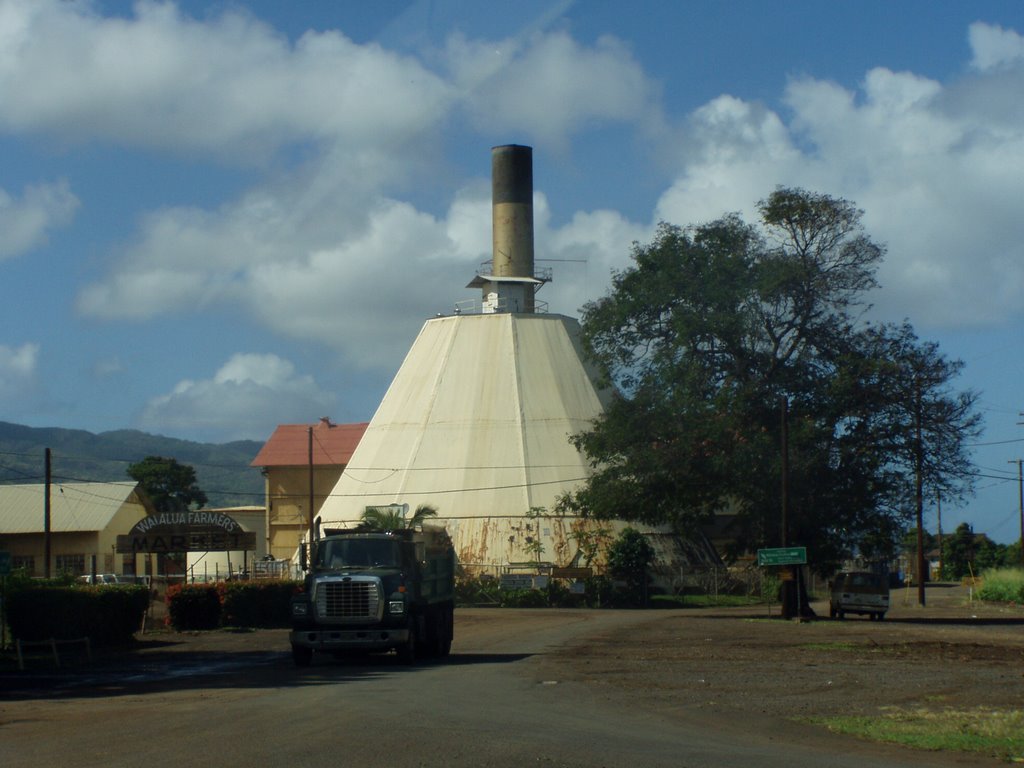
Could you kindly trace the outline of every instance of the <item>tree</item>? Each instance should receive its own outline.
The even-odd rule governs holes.
[[[194,469],[190,466],[179,464],[175,459],[156,456],[149,456],[139,462],[129,465],[126,472],[131,478],[140,484],[158,512],[174,511],[202,508],[207,502],[207,496],[198,486]]]
[[[628,594],[634,599],[646,598],[647,571],[655,556],[652,546],[640,532],[633,528],[627,526],[608,548],[607,559],[609,571],[613,577],[621,579],[626,582]]]
[[[976,534],[968,523],[961,523],[952,535],[943,541],[944,558],[943,578],[961,579],[979,575],[987,569],[1003,566],[1007,563],[1007,548],[994,542],[983,534]]]
[[[614,274],[610,294],[583,307],[582,328],[585,349],[618,395],[592,430],[572,437],[595,469],[585,486],[561,500],[559,508],[602,519],[618,518],[691,530],[720,510],[736,513],[734,553],[784,543],[806,545],[815,568],[825,573],[852,550],[871,556],[891,556],[913,511],[914,467],[921,466],[924,486],[969,489],[965,439],[977,433],[973,394],[952,395],[949,387],[961,364],[945,361],[934,345],[919,343],[908,323],[894,327],[864,321],[865,293],[873,288],[883,250],[861,231],[861,212],[847,201],[796,189],[778,189],[758,205],[761,223],[753,227],[732,214],[709,224],[682,228],[662,223],[651,245],[633,244],[633,267]],[[784,463],[788,471],[784,505],[781,479]],[[785,458],[781,449],[783,432],[788,437]]]
[[[384,531],[390,531],[420,528],[427,518],[437,517],[437,509],[425,504],[418,506],[413,515],[407,519],[400,509],[393,507],[367,507],[361,517],[361,526],[371,530]]]

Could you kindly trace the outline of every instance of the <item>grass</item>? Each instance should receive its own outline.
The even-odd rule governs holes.
[[[823,725],[833,731],[876,741],[895,743],[922,750],[971,752],[992,756],[1006,761],[1024,762],[1024,711],[983,709],[965,710],[948,709],[937,711],[914,709],[889,708],[878,716],[860,716],[813,718],[809,721]]]
[[[650,599],[650,607],[695,608],[718,607],[741,607],[762,604],[762,600],[755,596],[749,596],[720,594],[718,595],[653,595]]]
[[[977,597],[983,600],[997,602],[1024,602],[1024,569],[1016,568],[1003,568],[986,571],[982,575],[982,585],[977,592]]]

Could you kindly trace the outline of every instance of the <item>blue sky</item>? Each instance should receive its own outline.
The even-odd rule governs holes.
[[[878,319],[911,320],[920,335],[967,364],[961,386],[979,389],[987,429],[976,451],[980,493],[964,506],[943,505],[944,530],[966,521],[1004,543],[1020,536],[1015,459],[1024,455],[1024,312],[1024,6],[1018,2],[587,2],[226,2],[0,1],[0,421],[101,431],[130,428],[194,440],[266,439],[277,423],[368,421],[424,320],[475,294],[464,287],[490,252],[490,146],[514,142],[534,146],[537,254],[555,269],[539,298],[568,316],[607,289],[610,270],[627,266],[630,242],[649,241],[658,221],[699,224],[735,210],[753,220],[754,204],[781,183],[845,197],[864,208],[867,231],[888,249],[872,311]]]

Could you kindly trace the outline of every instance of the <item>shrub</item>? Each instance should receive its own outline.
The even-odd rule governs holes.
[[[509,608],[539,608],[548,606],[548,598],[546,592],[542,590],[532,589],[513,589],[501,591],[501,606]]]
[[[127,644],[140,627],[149,601],[149,590],[143,586],[56,586],[50,583],[19,586],[9,592],[6,609],[8,622],[13,636],[21,640],[36,641],[51,638],[63,640],[87,637],[97,646]]]
[[[293,581],[266,581],[264,582],[229,582],[224,586],[222,603],[221,624],[234,627],[258,627],[265,628],[290,626],[291,620],[291,599],[299,586]]]
[[[457,605],[466,606],[492,605],[496,606],[501,604],[502,595],[498,580],[489,575],[482,575],[475,577],[461,575],[456,579],[455,588],[455,600]]]
[[[982,584],[977,593],[978,598],[986,601],[1024,603],[1024,570],[1017,568],[1003,568],[987,571],[982,574]]]
[[[217,587],[209,585],[186,585],[174,585],[168,588],[166,596],[168,611],[168,622],[177,631],[216,629],[220,625],[221,613],[221,596]]]

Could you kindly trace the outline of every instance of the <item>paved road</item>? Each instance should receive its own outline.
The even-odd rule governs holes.
[[[732,722],[689,711],[647,706],[641,693],[589,689],[585,683],[559,679],[559,667],[547,653],[603,631],[632,626],[641,637],[645,622],[662,620],[662,613],[622,611],[534,612],[461,611],[458,618],[456,643],[449,662],[404,668],[391,659],[345,664],[319,657],[310,669],[293,669],[281,633],[259,633],[250,652],[154,654],[127,674],[100,665],[68,678],[42,679],[36,692],[24,681],[0,694],[0,766],[147,766],[355,766],[397,768],[408,766],[665,766],[697,768],[888,768],[907,766],[994,765],[992,761],[925,754],[863,743],[767,718]]]

